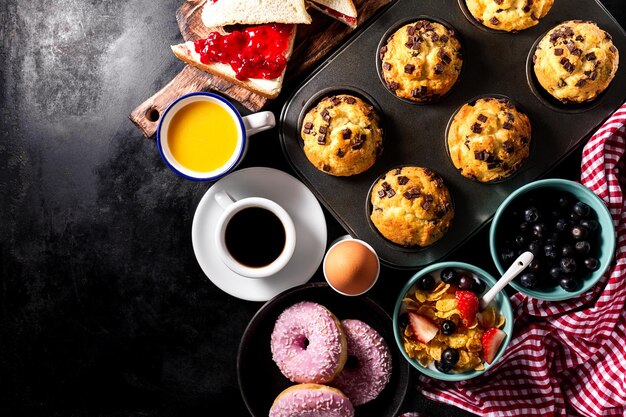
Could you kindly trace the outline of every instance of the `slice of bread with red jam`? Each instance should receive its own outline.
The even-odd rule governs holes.
[[[314,8],[331,17],[344,23],[353,28],[357,28],[357,11],[352,0],[307,0],[307,4]]]
[[[227,33],[222,28],[211,32],[207,38],[171,46],[174,54],[183,61],[193,66],[229,81],[267,98],[272,99],[278,96],[282,88],[286,67],[292,53],[296,31],[296,24],[279,24],[268,24],[251,26]]]

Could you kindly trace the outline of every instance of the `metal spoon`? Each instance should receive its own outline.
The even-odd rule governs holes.
[[[490,290],[486,293],[483,296],[480,300],[480,311],[484,310],[500,291],[505,288],[508,283],[522,272],[532,261],[534,257],[532,252],[527,251],[521,254],[511,265],[508,269]]]

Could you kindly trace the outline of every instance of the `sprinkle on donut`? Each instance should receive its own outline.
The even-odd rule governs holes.
[[[367,324],[359,320],[348,319],[340,321],[346,337],[348,349],[348,359],[341,373],[333,380],[332,385],[339,389],[349,397],[353,405],[357,406],[369,402],[378,396],[390,380],[392,364],[390,351],[385,341],[379,333]]]
[[[329,310],[320,304],[308,301],[303,301],[293,305],[282,312],[276,322],[271,337],[271,346],[272,358],[285,377],[294,382],[324,384],[332,381],[343,368],[347,358],[347,342],[339,321]]]

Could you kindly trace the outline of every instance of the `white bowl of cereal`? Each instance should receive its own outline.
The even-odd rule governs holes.
[[[459,262],[444,262],[434,264],[421,270],[412,277],[403,288],[396,302],[393,314],[394,337],[399,349],[407,361],[420,372],[430,377],[447,381],[459,381],[473,378],[482,374],[497,363],[511,340],[513,329],[513,313],[507,294],[502,290],[485,309],[480,312],[479,301],[481,296],[497,282],[489,273],[472,265]]]

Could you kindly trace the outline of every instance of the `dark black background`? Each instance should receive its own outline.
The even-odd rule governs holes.
[[[239,393],[236,376],[236,355],[242,331],[262,303],[243,301],[223,293],[204,276],[193,255],[190,233],[194,210],[210,184],[184,181],[167,169],[159,157],[154,140],[144,138],[127,117],[130,111],[169,81],[184,65],[171,54],[169,46],[181,41],[174,14],[181,1],[129,0],[125,1],[3,0],[0,4],[0,216],[0,416],[207,416],[225,408],[229,416],[248,416]],[[275,129],[263,134],[266,139],[254,140],[243,166],[270,166],[292,173],[282,154]],[[380,280],[370,294],[389,311],[399,290],[413,272],[383,269]],[[485,229],[447,259],[470,261],[496,274],[489,256]],[[424,400],[412,386],[403,411],[419,409],[428,414],[466,415],[457,409]],[[548,176],[578,178],[580,155],[578,150]],[[624,0],[602,0],[623,27],[626,22]],[[345,232],[328,213],[329,242]],[[294,79],[270,108],[278,113]],[[312,281],[323,280],[319,270]]]

